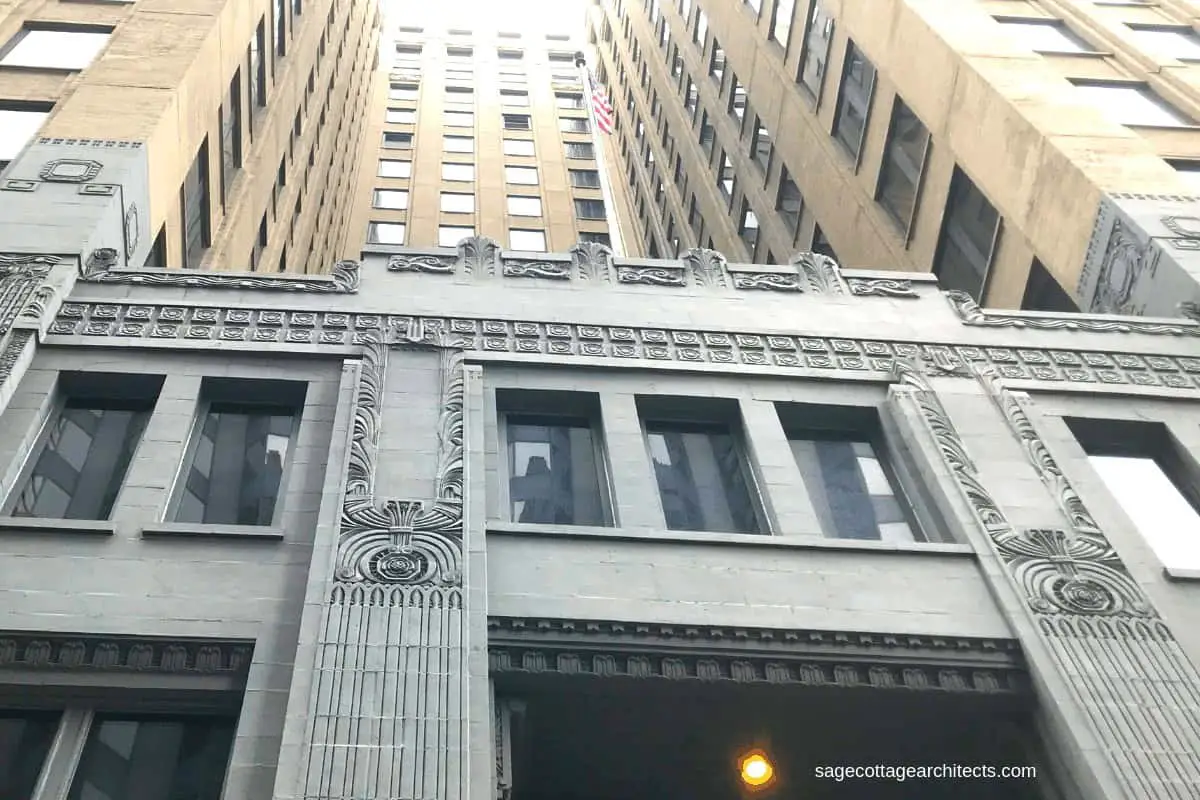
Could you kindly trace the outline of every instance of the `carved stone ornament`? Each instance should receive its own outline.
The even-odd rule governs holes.
[[[681,261],[685,264],[691,275],[695,285],[712,288],[723,288],[727,286],[727,262],[725,256],[718,251],[705,248],[693,248],[684,251],[680,256]]]
[[[328,294],[357,294],[361,281],[360,262],[350,260],[338,261],[328,276],[294,276],[279,274],[267,276],[250,273],[204,272],[189,270],[151,268],[135,269],[115,269],[118,258],[115,248],[100,248],[92,252],[81,268],[80,280],[85,282],[215,289],[252,290]]]
[[[393,272],[413,272],[433,274],[454,274],[456,263],[455,259],[437,255],[413,255],[392,255],[388,257],[387,270]]]
[[[39,287],[47,277],[52,266],[62,261],[58,256],[34,254],[0,254],[0,342],[16,320],[26,310],[29,303],[36,298]]]
[[[799,275],[792,273],[754,272],[739,272],[732,275],[734,288],[741,290],[760,290],[790,292],[802,292]]]
[[[140,217],[138,208],[135,203],[131,203],[124,215],[125,249],[125,255],[127,261],[133,257],[140,240]]]
[[[874,278],[848,278],[847,282],[851,293],[856,296],[879,296],[905,298],[918,298],[919,296],[913,288],[911,281],[905,280]]]
[[[457,245],[459,266],[465,274],[491,275],[495,274],[500,249],[496,241],[486,236],[475,236],[461,239]]]
[[[832,258],[812,252],[801,252],[794,255],[790,261],[806,284],[805,290],[821,294],[840,295],[848,294],[849,290],[838,265]]]
[[[1200,324],[1187,321],[1175,323],[1140,321],[1133,319],[1112,320],[1091,318],[1087,315],[1079,314],[1060,317],[1050,317],[1019,312],[995,311],[981,309],[977,302],[967,293],[959,290],[950,290],[944,292],[952,307],[964,324],[972,326],[1072,330],[1109,333],[1137,333],[1153,335],[1186,336],[1200,336]]]
[[[582,280],[597,282],[606,282],[611,280],[610,271],[612,260],[612,251],[610,247],[598,242],[579,242],[570,248],[569,252]]]
[[[686,285],[685,273],[683,267],[673,267],[618,265],[616,269],[618,282],[622,284],[639,284],[655,286],[666,286],[681,287]]]
[[[502,273],[504,277],[517,278],[535,278],[555,280],[570,280],[570,263],[543,261],[536,261],[517,259],[505,259]]]
[[[44,671],[77,671],[186,673],[211,675],[220,674],[244,674],[250,666],[252,645],[244,641],[204,640],[168,640],[134,637],[106,637],[87,634],[44,634],[20,632],[0,632],[0,670],[29,669]]]
[[[1115,774],[1129,797],[1159,799],[1200,796],[1200,773],[1193,759],[1195,732],[1200,730],[1200,675],[1068,482],[1014,394],[1002,389],[996,372],[978,368],[975,373],[1005,417],[1030,462],[1057,501],[1070,529],[1044,528],[1016,531],[980,480],[980,473],[933,389],[910,362],[898,361],[896,372],[976,520],[1027,605],[1059,671],[1072,677],[1067,686],[1092,724]],[[1163,748],[1158,743],[1181,732],[1192,744]]]
[[[95,178],[101,170],[103,165],[99,162],[94,160],[74,159],[55,159],[45,163],[39,172],[40,179],[47,182],[74,183],[85,183]]]

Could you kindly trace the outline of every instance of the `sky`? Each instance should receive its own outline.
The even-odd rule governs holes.
[[[569,33],[583,37],[587,0],[384,0],[383,6],[391,24],[420,26],[428,29],[441,28],[464,28],[479,32],[487,30],[508,32]]]

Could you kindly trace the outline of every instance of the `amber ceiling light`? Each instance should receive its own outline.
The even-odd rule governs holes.
[[[764,752],[756,750],[745,754],[739,759],[739,772],[741,781],[748,787],[757,789],[767,786],[772,782],[775,773],[774,768]]]

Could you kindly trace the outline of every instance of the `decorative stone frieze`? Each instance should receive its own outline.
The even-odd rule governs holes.
[[[201,272],[189,270],[147,268],[139,269],[117,268],[118,254],[115,248],[100,248],[91,253],[81,269],[80,280],[85,283],[99,283],[238,290],[258,290],[309,293],[356,294],[361,282],[359,261],[338,261],[329,275],[297,276],[284,274],[262,275],[255,273],[235,273]]]
[[[0,632],[0,671],[16,669],[47,671],[77,671],[186,673],[205,674],[244,674],[249,667],[253,644],[243,641],[205,640],[179,640],[131,637],[107,637],[88,634],[50,635],[18,632]]]

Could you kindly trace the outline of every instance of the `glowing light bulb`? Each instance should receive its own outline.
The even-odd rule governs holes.
[[[741,779],[747,786],[756,787],[764,786],[774,778],[774,767],[762,752],[754,752],[742,757],[740,764],[740,773]]]

